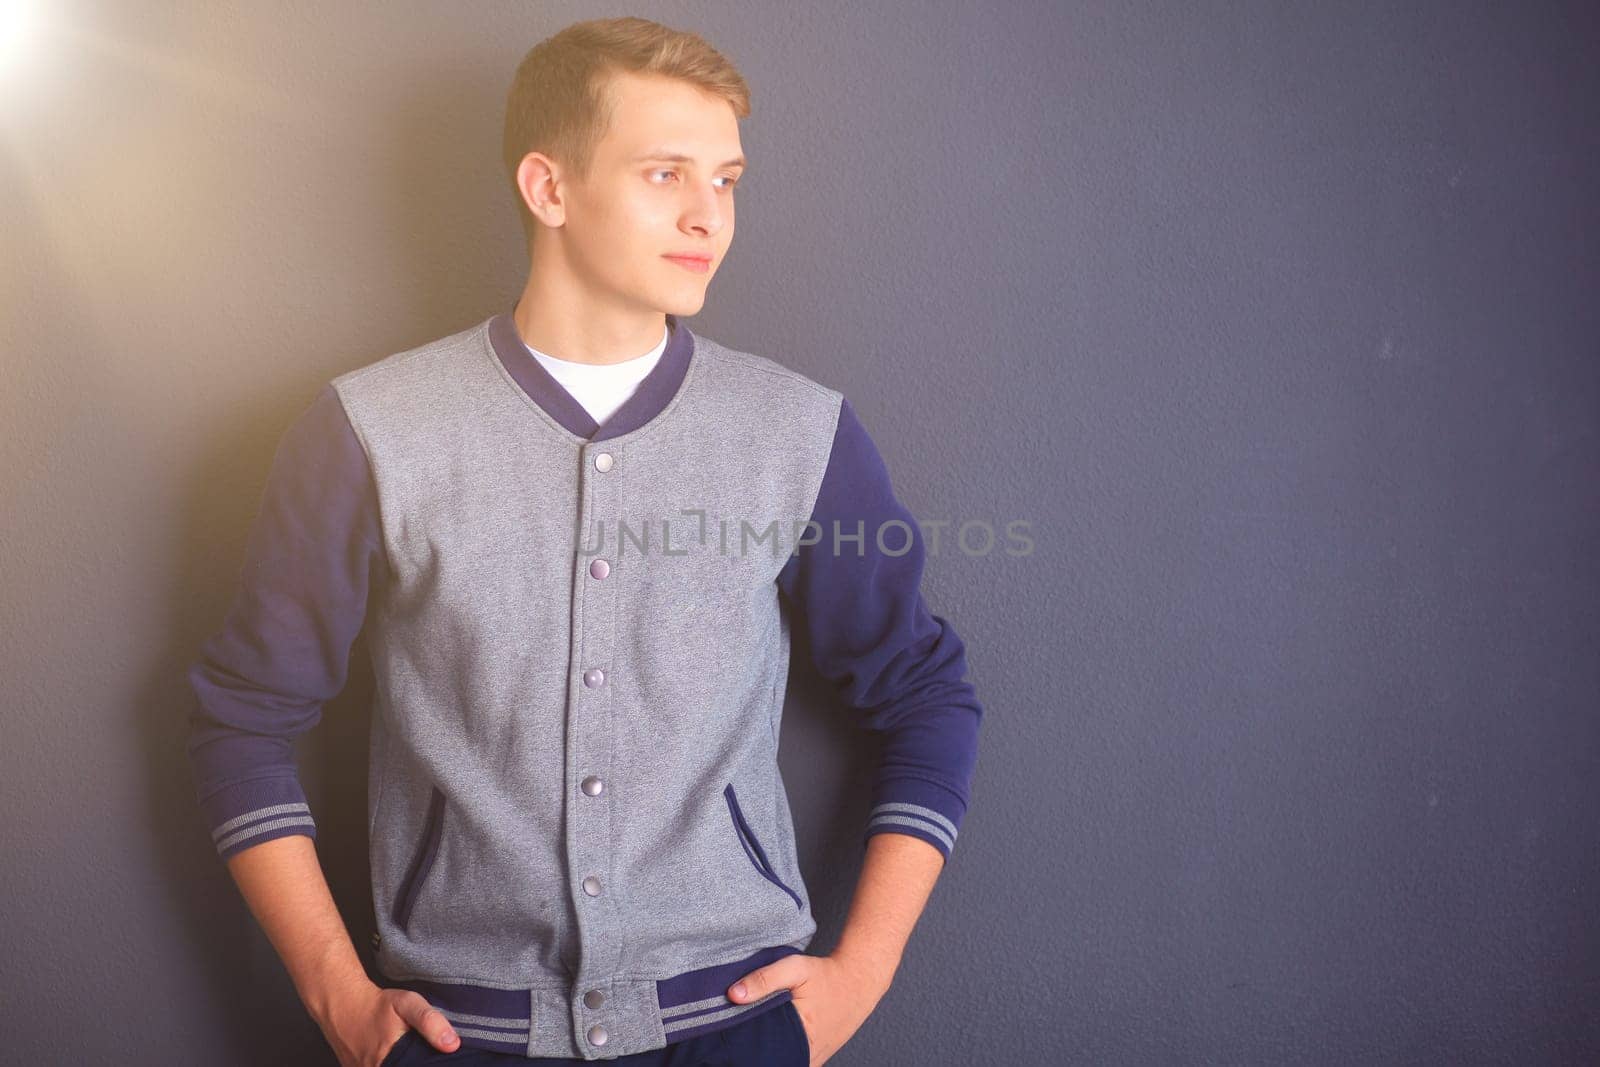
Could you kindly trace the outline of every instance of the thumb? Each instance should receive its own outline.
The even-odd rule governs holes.
[[[783,958],[747,974],[729,988],[728,995],[731,1000],[742,1003],[758,1000],[777,990],[790,988],[799,983],[801,976],[798,964],[799,954],[794,954]]]
[[[406,998],[407,1002],[402,1014],[410,1025],[421,1033],[434,1047],[446,1052],[454,1051],[459,1041],[446,1017],[419,994],[413,993],[413,997]]]

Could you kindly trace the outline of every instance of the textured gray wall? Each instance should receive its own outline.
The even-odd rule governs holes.
[[[942,551],[929,562],[928,599],[964,634],[987,715],[971,816],[890,993],[836,1064],[1577,1063],[1600,1059],[1600,724],[1600,434],[1599,23],[1593,5],[1051,3],[651,4],[642,13],[705,33],[741,65],[755,89],[738,238],[693,327],[728,344],[771,355],[847,393],[882,446],[903,498],[924,520],[1031,522],[1032,556]],[[503,92],[524,49],[572,20],[629,10],[535,3],[76,3],[41,4],[48,23],[0,94],[0,488],[4,964],[2,1061],[268,1064],[333,1062],[203,831],[183,758],[184,666],[225,613],[277,435],[331,375],[476,322],[514,299],[526,266],[497,161]],[[870,753],[798,660],[782,756],[827,951],[849,903]],[[324,863],[359,946],[371,931],[363,815],[368,674],[361,647],[351,685],[302,747]]]

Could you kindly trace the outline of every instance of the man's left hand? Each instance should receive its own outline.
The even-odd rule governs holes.
[[[869,968],[839,957],[793,953],[746,975],[727,990],[730,1000],[738,1004],[757,1000],[781,989],[789,989],[810,1044],[809,1067],[820,1067],[856,1033],[885,993],[889,983]]]

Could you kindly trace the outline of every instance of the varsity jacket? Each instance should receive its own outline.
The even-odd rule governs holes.
[[[345,683],[351,642],[366,627],[374,677],[367,808],[378,970],[389,985],[416,990],[447,1016],[465,1046],[532,1057],[616,1058],[731,1026],[791,998],[786,989],[748,1005],[729,1002],[724,990],[743,973],[808,946],[816,928],[797,860],[791,813],[776,761],[793,626],[804,627],[815,665],[864,727],[884,735],[864,834],[906,833],[949,856],[967,808],[982,709],[967,678],[963,641],[922,599],[923,531],[894,494],[882,458],[843,395],[769,358],[724,347],[667,316],[670,336],[657,366],[602,427],[543,369],[502,312],[471,328],[335,376],[279,440],[232,609],[187,672],[194,696],[188,745],[198,800],[221,858],[282,835],[316,836],[293,748]]]

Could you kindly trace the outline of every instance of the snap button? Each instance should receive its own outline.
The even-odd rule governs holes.
[[[594,1025],[588,1032],[588,1037],[591,1043],[597,1046],[601,1046],[605,1044],[608,1038],[606,1030],[600,1025]]]
[[[605,677],[604,670],[597,668],[591,668],[584,672],[583,680],[586,686],[592,688],[598,687],[603,684]]]
[[[604,994],[601,990],[595,989],[587,992],[584,997],[584,1004],[591,1009],[598,1008],[604,1003]]]
[[[582,888],[587,895],[594,896],[598,896],[601,891],[601,887],[600,880],[595,876],[590,875],[584,878],[582,884]]]
[[[582,789],[588,796],[597,796],[603,791],[603,782],[599,777],[593,776],[589,776],[584,779],[581,784]]]
[[[594,458],[594,465],[597,470],[601,472],[606,472],[612,469],[614,460],[612,454],[605,452],[601,452]]]
[[[591,564],[589,570],[591,576],[597,579],[603,579],[608,575],[610,568],[608,562],[603,559],[597,558]]]

